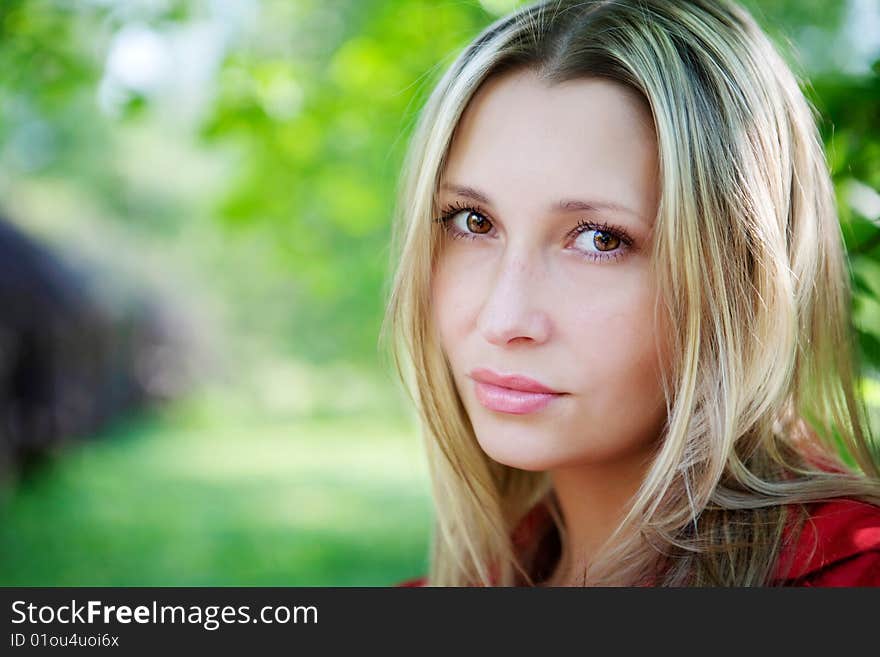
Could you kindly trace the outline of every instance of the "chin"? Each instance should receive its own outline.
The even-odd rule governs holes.
[[[548,453],[544,450],[526,449],[521,445],[517,446],[512,444],[500,445],[493,443],[487,443],[478,439],[481,447],[486,455],[493,460],[503,465],[527,471],[547,471],[565,464],[567,460],[566,455]]]

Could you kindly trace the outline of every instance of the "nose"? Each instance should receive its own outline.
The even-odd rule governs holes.
[[[478,329],[489,343],[500,346],[521,342],[544,343],[550,336],[550,319],[541,304],[546,302],[547,295],[543,290],[544,273],[532,259],[525,258],[520,254],[511,253],[501,261],[487,292],[487,296],[477,320]]]

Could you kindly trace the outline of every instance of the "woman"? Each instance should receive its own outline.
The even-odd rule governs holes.
[[[751,17],[737,5],[711,0],[548,1],[530,5],[490,26],[460,55],[437,85],[421,114],[405,164],[395,245],[396,268],[383,332],[393,331],[395,362],[420,412],[438,516],[429,576],[405,583],[439,585],[654,585],[659,586],[880,585],[880,459],[872,445],[866,412],[853,387],[860,376],[849,315],[849,279],[829,175],[809,107],[794,77]]]

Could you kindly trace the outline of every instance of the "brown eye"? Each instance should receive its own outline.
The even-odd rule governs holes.
[[[582,252],[589,259],[600,262],[617,260],[623,257],[633,249],[633,242],[622,229],[602,223],[598,224],[588,221],[581,221],[573,232],[574,238],[575,250]]]
[[[467,226],[473,233],[483,234],[491,230],[491,226],[489,220],[477,213],[472,211],[468,213],[466,221]]]
[[[620,239],[616,236],[607,232],[597,230],[593,239],[593,244],[601,251],[612,251],[620,245]]]
[[[492,231],[492,221],[478,208],[467,207],[456,204],[445,209],[441,217],[434,220],[440,222],[445,232],[455,239],[478,240]],[[466,219],[464,224],[458,224],[462,218]]]

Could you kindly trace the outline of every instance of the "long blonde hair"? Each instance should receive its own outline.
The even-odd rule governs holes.
[[[551,490],[547,474],[514,469],[491,460],[479,447],[430,319],[430,282],[439,243],[436,192],[454,130],[469,101],[489,76],[530,67],[550,83],[600,76],[636,89],[651,110],[658,141],[661,190],[652,263],[662,298],[653,311],[666,313],[681,330],[670,336],[673,363],[663,376],[668,419],[654,459],[621,524],[589,565],[584,582],[593,585],[767,585],[783,544],[786,505],[803,512],[805,503],[846,496],[880,504],[880,463],[862,400],[854,387],[861,377],[850,316],[850,279],[829,175],[813,114],[793,74],[751,16],[736,4],[714,0],[553,0],[531,4],[491,24],[457,57],[436,85],[421,112],[403,165],[392,244],[393,271],[381,339],[391,337],[395,366],[419,413],[437,510],[429,577],[430,585],[510,585],[534,581],[510,534],[528,509]]]

